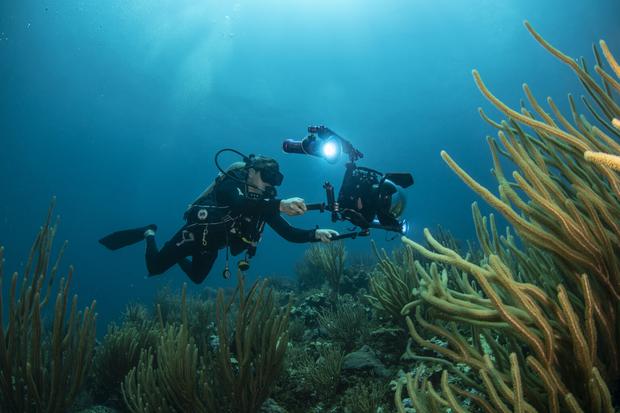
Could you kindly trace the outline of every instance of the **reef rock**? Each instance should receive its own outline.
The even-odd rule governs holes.
[[[375,375],[383,377],[389,377],[391,373],[378,358],[373,350],[369,346],[365,345],[361,349],[346,355],[343,361],[343,370],[371,370]]]
[[[297,305],[291,309],[291,318],[298,318],[302,320],[307,327],[314,327],[318,326],[318,316],[329,304],[328,297],[326,293],[322,291],[317,291],[307,296]]]
[[[341,280],[340,287],[340,293],[348,293],[354,295],[358,293],[362,290],[367,290],[369,282],[370,276],[368,272],[365,268],[359,267],[355,267],[351,268],[345,268],[343,276]]]

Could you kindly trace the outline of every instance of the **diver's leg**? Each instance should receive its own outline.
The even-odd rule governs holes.
[[[185,229],[180,229],[169,241],[165,243],[161,250],[158,250],[154,235],[150,235],[146,237],[146,251],[145,256],[147,269],[150,275],[157,275],[163,273],[183,259],[192,254],[194,242],[194,237],[192,233]]]
[[[184,272],[189,275],[191,273],[193,264],[191,260],[190,260],[186,257],[185,257],[180,260],[177,263]]]
[[[193,282],[197,284],[202,283],[209,273],[218,255],[218,250],[202,250],[192,256],[191,263],[189,260],[185,259],[179,262],[179,264],[184,271]]]

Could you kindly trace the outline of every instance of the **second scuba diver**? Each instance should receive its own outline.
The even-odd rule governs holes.
[[[101,239],[100,243],[112,250],[146,240],[146,265],[150,276],[162,274],[177,263],[194,283],[201,283],[208,275],[221,249],[226,249],[226,265],[223,274],[226,279],[230,276],[228,261],[229,250],[234,257],[245,250],[245,258],[239,262],[238,268],[243,271],[249,268],[248,260],[254,255],[266,223],[289,242],[302,243],[319,241],[328,242],[339,233],[331,229],[318,229],[306,230],[293,227],[279,214],[283,213],[290,216],[301,215],[307,211],[304,199],[296,197],[281,200],[276,197],[275,187],[282,183],[283,176],[275,159],[263,156],[244,156],[237,151],[226,149],[243,156],[244,161],[232,164],[226,171],[222,170],[216,179],[187,209],[184,216],[186,223],[159,251],[155,239],[156,225],[115,232]]]

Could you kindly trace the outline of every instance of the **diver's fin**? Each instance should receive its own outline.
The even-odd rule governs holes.
[[[112,233],[100,239],[99,242],[107,248],[111,250],[116,250],[139,242],[143,240],[145,231],[150,229],[155,231],[158,227],[154,224],[142,227],[118,231]]]

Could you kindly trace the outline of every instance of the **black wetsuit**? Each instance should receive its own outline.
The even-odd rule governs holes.
[[[161,274],[177,263],[193,282],[200,283],[207,277],[217,257],[219,250],[228,247],[232,255],[236,255],[245,250],[251,257],[259,240],[265,223],[272,227],[282,238],[295,243],[315,242],[315,230],[305,230],[293,227],[279,214],[280,199],[254,197],[247,191],[246,186],[227,177],[217,184],[211,193],[195,202],[194,206],[204,204],[206,209],[210,210],[210,217],[218,214],[216,223],[202,223],[190,220],[158,251],[154,235],[146,238],[146,264],[150,275]],[[192,256],[191,262],[187,257]]]

